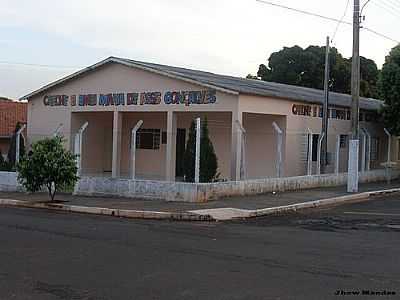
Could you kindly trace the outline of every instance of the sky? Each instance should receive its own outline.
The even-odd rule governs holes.
[[[149,62],[192,68],[217,73],[243,77],[250,73],[256,74],[260,63],[267,64],[270,55],[286,46],[324,45],[327,35],[333,36],[337,23],[293,12],[261,3],[254,0],[103,0],[0,0],[0,95],[16,99],[42,86],[110,56],[116,56]],[[364,10],[365,20],[362,25],[400,41],[400,34],[397,29],[400,25],[400,0],[371,0]],[[271,2],[313,12],[338,19],[344,14],[347,2],[350,3],[344,20],[351,22],[353,0],[268,0]],[[387,54],[397,43],[362,30],[360,54],[374,60],[381,67]],[[341,25],[332,44],[346,57],[352,56],[352,26]]]

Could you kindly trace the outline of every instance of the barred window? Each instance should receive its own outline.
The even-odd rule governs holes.
[[[371,138],[371,158],[370,156],[371,161],[377,161],[379,158],[379,138]]]
[[[346,148],[347,146],[348,139],[348,135],[340,135],[340,148]]]
[[[156,150],[160,148],[160,138],[161,132],[160,134],[160,129],[139,129],[137,133],[136,140],[136,144],[138,149],[151,149]]]

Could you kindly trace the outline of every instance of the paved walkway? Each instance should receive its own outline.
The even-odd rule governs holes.
[[[241,210],[252,210],[276,207],[319,200],[348,195],[345,185],[340,187],[321,188],[298,191],[277,193],[275,194],[270,193],[256,196],[239,197],[235,197],[223,199],[206,203],[194,203],[168,202],[159,200],[134,199],[114,197],[91,197],[75,196],[68,194],[60,194],[56,195],[56,200],[67,201],[65,204],[71,205],[119,209],[149,211],[172,212],[184,212],[198,210],[220,209],[225,208],[235,214]],[[48,201],[48,195],[45,193],[28,194],[24,193],[12,193],[0,192],[0,199],[11,199],[35,202]],[[400,181],[398,180],[388,184],[384,182],[363,184],[360,185],[360,192],[364,192],[395,188],[400,188]]]

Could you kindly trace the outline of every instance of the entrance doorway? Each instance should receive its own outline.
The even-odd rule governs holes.
[[[176,147],[176,177],[180,179],[183,179],[184,175],[184,157],[186,138],[186,129],[178,128],[177,127]]]

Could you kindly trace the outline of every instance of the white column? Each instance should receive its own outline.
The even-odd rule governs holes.
[[[238,127],[236,122],[240,122],[242,124],[242,112],[232,112],[231,137],[231,180],[235,181],[240,180],[241,161],[242,139],[242,133]]]
[[[166,157],[166,181],[175,181],[176,163],[176,137],[177,119],[176,114],[172,111],[167,111],[167,134]]]
[[[122,122],[122,116],[120,112],[116,111],[114,111],[113,118],[113,138],[112,159],[112,178],[116,178],[120,176],[120,169],[121,149],[121,144]]]

